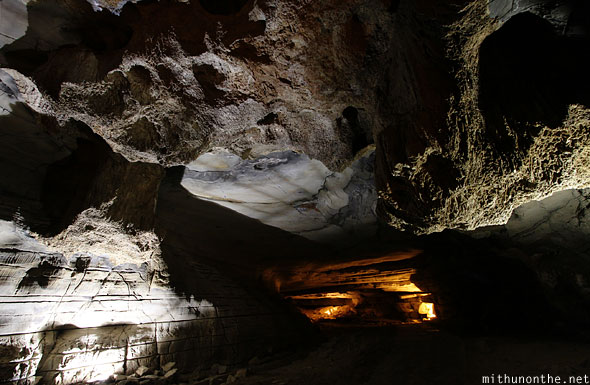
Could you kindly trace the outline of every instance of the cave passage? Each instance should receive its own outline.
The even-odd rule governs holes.
[[[280,293],[294,305],[313,322],[320,322],[328,320],[336,320],[340,322],[370,325],[378,325],[408,323],[417,323],[436,319],[436,314],[433,294],[425,291],[412,282],[412,277],[416,272],[410,260],[420,252],[410,251],[405,253],[397,253],[379,258],[361,259],[329,265],[316,265],[293,269],[292,275],[281,279],[274,284],[280,287]],[[267,272],[265,276],[273,276],[272,272]]]
[[[479,105],[485,119],[488,133],[499,150],[508,153],[518,147],[528,147],[539,129],[536,124],[546,125],[553,128],[561,125],[571,104],[590,106],[590,97],[587,91],[590,86],[590,75],[587,69],[590,65],[590,36],[586,34],[564,35],[560,34],[552,24],[541,17],[527,11],[513,16],[496,31],[487,37],[480,48],[479,74]],[[584,12],[578,10],[570,17],[575,18]]]

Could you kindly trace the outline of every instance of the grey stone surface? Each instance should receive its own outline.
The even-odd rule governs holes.
[[[15,222],[0,220],[0,249],[14,249],[23,251],[40,252],[44,252],[48,251],[47,247],[41,244],[31,237],[29,233],[21,228]]]
[[[139,265],[128,264],[113,266],[108,257],[79,253],[68,260],[62,254],[45,251],[23,230],[10,223],[2,222],[0,228],[0,364],[1,380],[16,383],[42,377],[41,383],[57,382],[64,384],[86,381],[105,380],[114,373],[132,373],[144,366],[153,371],[161,366],[170,370],[172,366],[181,368],[209,367],[214,360],[232,366],[254,354],[279,333],[271,324],[282,317],[212,269],[202,266],[191,274],[203,289],[199,298],[177,293],[160,278],[154,278],[157,273],[146,264]]]
[[[0,2],[0,48],[5,45],[11,43],[25,34],[28,25],[26,5],[27,1],[25,0],[4,0]]]
[[[510,238],[526,242],[533,242],[543,239],[550,240],[565,246],[568,245],[576,247],[579,251],[588,251],[589,237],[586,245],[578,244],[579,240],[590,236],[590,192],[590,188],[580,190],[567,190],[555,193],[551,196],[540,201],[532,201],[515,209],[508,223],[504,226]],[[573,246],[571,242],[577,242]]]
[[[542,17],[553,24],[558,32],[565,33],[570,16],[574,8],[575,1],[568,0],[564,1],[548,0],[489,0],[489,12],[491,17],[495,17],[502,21],[506,21],[515,15],[525,12],[530,12]]]
[[[530,268],[534,276],[543,286],[556,314],[567,314],[568,318],[576,320],[578,316],[582,319],[587,319],[585,304],[590,293],[590,189],[571,189],[555,193],[544,199],[526,203],[514,209],[509,221],[504,225],[478,229],[468,234],[476,238],[486,238],[493,244],[503,247],[510,246],[505,253],[512,259],[518,259]]]
[[[340,172],[332,172],[324,164],[305,155],[292,152],[277,152],[251,160],[243,160],[229,152],[221,151],[204,154],[186,167],[181,185],[198,198],[208,200],[265,223],[316,241],[353,243],[355,239],[372,235],[376,230],[376,218],[375,209],[377,197],[374,181],[374,150],[368,150],[348,167]]]
[[[473,237],[482,238],[492,236],[506,238],[518,243],[528,245],[545,244],[564,249],[568,249],[573,252],[590,256],[590,189],[573,189],[557,192],[544,199],[531,201],[514,209],[506,225],[488,227],[469,232]]]

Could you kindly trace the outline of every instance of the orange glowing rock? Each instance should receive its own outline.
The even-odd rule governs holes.
[[[349,315],[354,312],[353,307],[346,305],[342,306],[331,306],[323,307],[318,309],[310,310],[301,310],[312,322],[316,322],[322,320],[331,320],[343,317]]]
[[[420,305],[418,312],[423,315],[425,315],[424,320],[430,320],[437,317],[436,316],[436,315],[433,303],[422,302]]]

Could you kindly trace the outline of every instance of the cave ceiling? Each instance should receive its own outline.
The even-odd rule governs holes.
[[[28,222],[46,222],[45,231],[56,232],[82,210],[115,200],[108,215],[145,230],[154,224],[149,212],[138,213],[131,199],[152,200],[166,168],[186,167],[182,185],[198,198],[207,198],[271,225],[316,239],[334,240],[374,232],[377,220],[420,235],[451,228],[468,229],[505,223],[516,206],[564,190],[589,186],[588,162],[588,15],[585,2],[517,1],[463,1],[433,2],[359,1],[333,2],[241,1],[149,2],[19,1],[3,1],[2,40],[3,130],[22,130],[11,121],[17,116],[27,116],[32,152],[18,145],[20,138],[5,141],[4,162],[28,158],[9,170],[31,186],[24,194],[30,201],[18,207]],[[74,173],[78,169],[76,197],[55,204],[65,185],[49,187],[57,173]],[[107,190],[127,184],[132,173],[142,198]],[[3,178],[3,191],[21,194],[9,178]],[[15,202],[4,207],[3,216],[7,220],[17,209]],[[205,160],[228,165],[202,166]]]

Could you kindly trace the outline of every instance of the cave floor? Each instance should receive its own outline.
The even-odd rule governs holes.
[[[324,340],[306,352],[289,354],[274,358],[264,364],[254,365],[248,369],[248,375],[233,382],[240,385],[278,385],[297,384],[314,385],[337,384],[406,384],[484,384],[482,376],[498,375],[523,376],[560,376],[562,383],[569,380],[569,376],[579,376],[590,375],[590,344],[569,340],[538,336],[467,336],[439,330],[434,324],[418,324],[377,327],[336,327],[332,324],[319,327]]]

